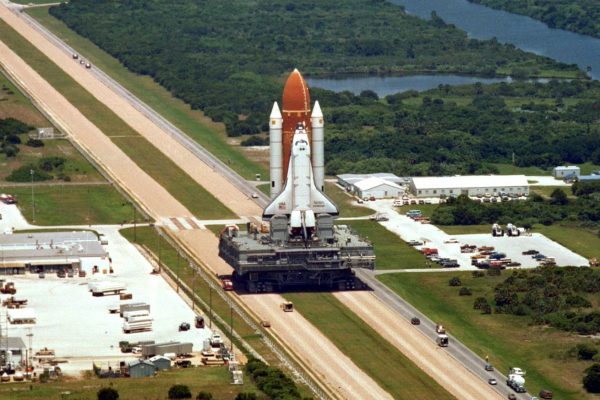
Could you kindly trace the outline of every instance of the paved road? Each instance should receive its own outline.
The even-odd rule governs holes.
[[[374,291],[375,296],[394,310],[399,315],[403,318],[409,320],[414,317],[418,317],[422,323],[414,328],[426,335],[434,344],[436,340],[435,326],[436,324],[382,283],[376,279],[372,271],[356,269],[356,275]],[[505,384],[506,377],[497,371],[489,372],[484,370],[485,360],[481,358],[470,350],[463,344],[449,333],[449,345],[445,350],[471,372],[485,381],[491,378],[495,378],[499,384],[493,388],[506,398],[509,393],[516,393]],[[529,394],[519,394],[516,399],[525,400],[529,399]]]

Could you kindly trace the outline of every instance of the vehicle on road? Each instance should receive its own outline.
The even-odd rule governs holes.
[[[489,378],[491,379],[488,379],[488,383],[491,385],[497,385],[497,380],[493,378]]]
[[[75,53],[73,53],[72,56],[73,59],[76,60],[79,58],[79,55]]]
[[[494,371],[494,367],[491,364],[487,363],[489,364],[485,364],[484,369],[487,371]]]
[[[414,325],[420,325],[420,319],[416,317],[412,317],[414,318],[411,318],[411,324]]]
[[[91,64],[90,63],[86,63],[85,66],[86,67],[84,68],[91,69]]]
[[[506,382],[507,385],[512,388],[515,392],[520,393],[526,393],[525,384],[525,380],[522,374],[509,373],[508,378]],[[513,370],[511,367],[511,371]],[[516,369],[519,370],[520,372],[520,369]]]
[[[222,281],[222,286],[223,290],[228,291],[232,291],[234,288],[232,280],[225,278],[223,278]]]
[[[445,242],[443,243],[450,244],[458,243],[458,240],[454,238],[450,238],[443,241]]]
[[[446,332],[445,328],[440,324],[436,324],[436,329],[435,327],[436,333],[441,334],[445,334]]]
[[[543,389],[539,392],[539,397],[542,399],[550,400],[553,399],[553,392],[549,390]]]
[[[255,192],[251,194],[251,196],[253,199],[257,199],[259,197],[257,193]]]
[[[293,312],[294,307],[292,302],[286,301],[280,305],[281,309],[285,312]]]
[[[371,215],[369,218],[370,220],[377,221],[388,221],[389,219],[389,218],[386,214],[380,213],[376,213],[378,214]]]
[[[516,395],[512,393],[508,394],[508,400],[517,400]]]
[[[447,335],[445,334],[438,334],[436,341],[437,345],[440,347],[448,347],[449,340]]]

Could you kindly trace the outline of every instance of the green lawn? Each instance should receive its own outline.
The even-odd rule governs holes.
[[[473,278],[469,272],[457,272],[452,274],[442,273],[412,274],[388,274],[377,277],[385,284],[416,307],[434,321],[441,323],[455,336],[481,357],[489,356],[490,363],[502,372],[506,374],[510,366],[519,366],[527,371],[527,387],[530,393],[536,393],[543,388],[548,388],[554,391],[555,398],[580,400],[593,398],[581,390],[582,371],[590,364],[565,357],[566,350],[583,340],[576,336],[549,328],[529,325],[529,318],[498,314],[484,315],[472,308],[474,299],[482,295],[491,300],[493,293],[493,287],[506,277],[495,277]],[[458,288],[448,286],[448,280],[453,276],[460,276],[464,286],[472,288],[473,296],[458,296]]]
[[[147,172],[160,184],[167,188],[171,194],[199,218],[205,219],[234,217],[234,214],[162,153],[136,132],[104,105],[98,101],[89,93],[10,27],[0,20],[0,35],[5,43],[58,90],[92,122],[108,136],[126,136],[117,138],[112,138],[116,145],[128,154],[141,168]]]
[[[257,185],[257,189],[262,192],[268,196],[270,196],[270,184],[266,183],[267,184],[261,184]]]
[[[600,259],[600,238],[597,233],[597,230],[594,230],[557,223],[549,226],[539,225],[533,226],[533,231],[541,233],[571,250],[587,258],[595,257]]]
[[[427,258],[395,234],[388,230],[380,224],[376,222],[368,220],[361,221],[342,221],[339,223],[346,223],[359,234],[363,237],[366,237],[373,243],[376,255],[376,269],[380,270],[391,269],[404,269],[423,268],[427,267],[428,262]]]
[[[550,186],[531,186],[530,188],[530,192],[532,193],[536,193],[546,198],[550,198],[553,191],[557,189],[559,189],[563,191],[568,196],[572,198],[576,197],[573,195],[570,187]]]
[[[47,127],[51,126],[50,122],[32,105],[30,101],[6,76],[3,70],[0,67],[0,118],[5,118],[12,117],[20,120],[30,125],[37,127]]]
[[[213,123],[198,110],[193,110],[181,100],[175,98],[165,89],[154,81],[150,77],[137,75],[129,71],[117,60],[99,48],[95,44],[71,31],[65,24],[48,14],[47,8],[36,8],[26,11],[33,17],[96,65],[175,125],[217,157],[247,179],[252,179],[257,172],[263,176],[268,176],[268,171],[258,163],[248,160],[239,147],[233,147],[228,144],[223,125]]]
[[[0,191],[16,195],[19,208],[28,221],[37,225],[77,225],[100,224],[118,224],[124,221],[130,222],[133,218],[133,210],[130,202],[124,199],[120,193],[110,185],[65,185],[58,184],[50,186],[34,186],[35,210],[35,222],[32,222],[33,218],[31,187],[0,187]]]
[[[232,400],[241,392],[251,392],[256,393],[259,399],[267,399],[255,386],[250,379],[245,379],[244,385],[231,385],[231,376],[226,367],[197,367],[199,368],[176,369],[159,372],[155,377],[143,378],[99,379],[95,377],[87,377],[83,379],[65,379],[44,384],[37,383],[31,385],[27,383],[3,384],[0,388],[0,398],[6,400],[31,399],[29,400],[64,399],[93,400],[97,399],[96,393],[103,387],[112,387],[118,391],[121,399],[166,399],[169,388],[175,384],[183,384],[188,386],[194,398],[201,390],[211,392],[215,399]],[[71,394],[65,395],[65,391]]]
[[[357,206],[356,198],[347,194],[345,191],[335,184],[330,182],[325,182],[325,193],[337,206],[340,213],[340,217],[359,217],[374,214],[375,212],[369,208]]]
[[[299,311],[360,368],[396,399],[448,399],[452,397],[428,375],[415,365],[354,313],[340,302],[333,295],[326,293],[288,293],[284,296],[294,303],[294,307]]]

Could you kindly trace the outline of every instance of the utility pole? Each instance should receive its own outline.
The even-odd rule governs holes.
[[[231,346],[230,350],[233,355],[233,307],[231,303],[230,305],[230,348]]]
[[[180,286],[179,277],[179,270],[180,258],[179,251],[177,251],[177,255],[176,270],[176,278],[177,290],[177,294],[179,291],[179,284]]]
[[[35,208],[34,189],[34,175],[35,171],[32,169],[30,169],[31,180],[31,184],[32,204],[32,222],[35,223]]]
[[[136,217],[136,208],[133,202],[131,203],[133,210],[133,216],[134,234],[134,243],[137,243],[137,234]]]

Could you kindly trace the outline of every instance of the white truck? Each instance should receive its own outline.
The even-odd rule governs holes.
[[[118,294],[126,289],[125,285],[120,283],[99,281],[101,282],[89,282],[88,287],[92,293],[93,296],[103,296],[107,294]]]
[[[445,334],[438,334],[436,340],[437,345],[440,347],[448,347],[449,339],[448,341],[448,336]]]
[[[525,377],[524,379],[525,372],[521,368],[515,367],[511,367],[509,370],[508,378],[506,382],[508,386],[512,388],[515,392],[520,393],[526,393],[525,384]]]
[[[496,237],[499,236],[504,236],[504,231],[498,223],[494,223],[492,227],[492,236]]]
[[[512,237],[510,236],[515,237],[519,236],[523,233],[525,233],[525,229],[523,228],[519,228],[515,225],[511,223],[508,223],[506,227],[506,232],[507,236]]]

